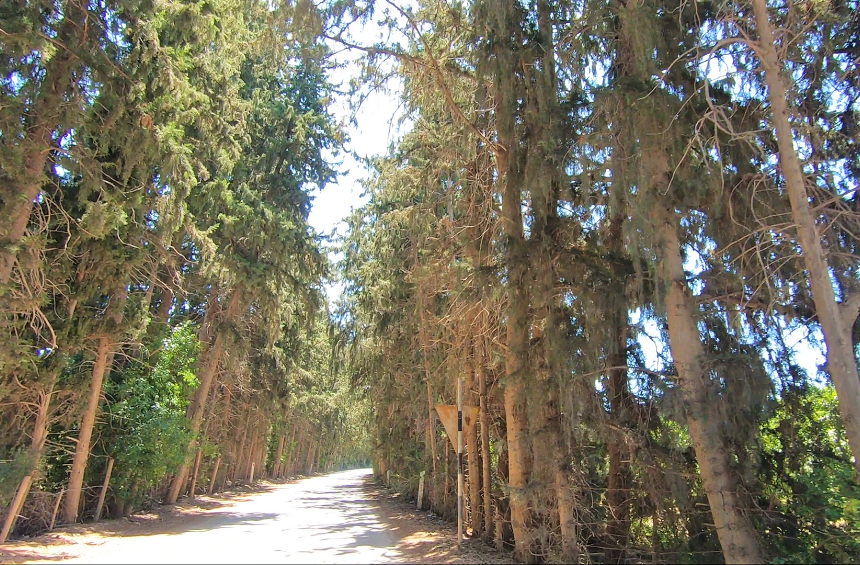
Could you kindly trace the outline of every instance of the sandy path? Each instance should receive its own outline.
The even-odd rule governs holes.
[[[77,563],[363,563],[422,562],[456,563],[505,562],[505,556],[496,554],[475,539],[465,543],[462,551],[456,548],[451,527],[390,498],[386,493],[370,484],[370,470],[363,469],[310,478],[290,484],[268,484],[264,491],[235,497],[231,500],[206,499],[201,501],[206,509],[187,507],[164,519],[116,521],[87,526],[80,525],[40,537],[13,543],[0,549],[0,562],[50,563],[59,561]]]

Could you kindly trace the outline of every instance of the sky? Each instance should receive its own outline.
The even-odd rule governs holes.
[[[390,145],[406,132],[396,124],[401,115],[399,94],[396,90],[399,85],[391,81],[387,85],[389,92],[377,90],[370,93],[356,112],[351,109],[349,97],[344,94],[336,97],[330,109],[337,123],[344,124],[343,130],[348,141],[343,152],[333,161],[340,163],[336,168],[340,173],[337,179],[323,189],[312,191],[313,202],[309,218],[310,225],[320,234],[328,234],[335,230],[337,235],[344,236],[346,231],[345,217],[368,200],[362,195],[363,189],[359,181],[371,175],[359,159],[387,154]],[[359,68],[355,61],[361,53],[340,50],[334,45],[335,60],[346,65],[334,70],[328,78],[338,91],[347,92],[349,80],[359,74]],[[380,39],[381,31],[375,24],[369,23],[357,29],[353,37],[357,44],[371,44]],[[330,302],[334,302],[341,293],[343,286],[339,281],[331,281],[325,286]],[[330,260],[336,261],[340,256],[333,251],[329,251]]]

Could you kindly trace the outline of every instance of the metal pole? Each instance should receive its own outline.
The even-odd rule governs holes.
[[[458,535],[457,542],[459,548],[463,535],[463,421],[462,408],[463,378],[458,379],[457,392],[458,427],[457,434],[458,482],[458,493],[457,497],[458,505]]]

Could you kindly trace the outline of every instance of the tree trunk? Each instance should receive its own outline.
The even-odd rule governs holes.
[[[82,419],[69,480],[63,513],[63,519],[65,523],[72,524],[77,521],[82,491],[84,475],[90,451],[90,444],[102,391],[102,387],[105,375],[108,371],[108,365],[112,359],[110,338],[102,335],[99,339],[96,359],[93,368],[90,391],[87,407]]]
[[[315,451],[317,443],[312,437],[310,442],[307,456],[304,469],[306,475],[310,475],[312,471],[312,467],[314,459]]]
[[[292,476],[296,474],[295,467],[298,463],[297,454],[299,453],[299,449],[304,440],[304,427],[297,423],[296,426],[300,428],[298,432],[298,436],[294,446],[291,441],[288,457],[286,472],[288,476]]]
[[[31,470],[22,480],[10,507],[2,528],[0,532],[0,546],[4,543],[12,530],[27,496],[40,461],[47,435],[48,418],[53,388],[53,383],[47,393],[39,392],[40,400],[30,447]]]
[[[565,563],[579,563],[578,545],[579,537],[575,515],[576,501],[574,494],[571,490],[565,469],[557,468],[555,475],[555,487],[557,500],[562,547],[561,561]]]
[[[477,344],[477,361],[476,366],[478,371],[479,389],[479,412],[482,466],[483,506],[483,515],[485,527],[483,536],[485,541],[489,542],[493,536],[494,522],[492,504],[491,459],[489,435],[489,423],[487,389],[487,376],[486,371],[483,339],[479,336]],[[482,331],[486,326],[486,314],[482,312]]]
[[[626,563],[630,534],[630,491],[632,483],[631,454],[623,433],[612,433],[609,438],[608,450],[609,460],[607,499],[610,515],[607,525],[609,544],[607,558],[610,563]],[[623,428],[629,427],[633,409],[629,390],[627,349],[629,320],[628,303],[624,293],[623,279],[620,279],[620,287],[612,288],[606,313],[610,340],[610,351],[606,358],[609,376],[608,391],[610,407],[617,425]],[[617,254],[624,254],[622,230],[625,214],[621,212],[613,217],[610,224],[609,247],[610,251]]]
[[[108,464],[103,484],[100,492],[95,514],[94,521],[99,522],[101,518],[102,510],[110,480],[114,463],[114,459],[110,457]]]
[[[665,299],[672,357],[677,371],[686,406],[689,432],[699,465],[701,476],[726,563],[764,563],[765,559],[754,529],[742,513],[729,463],[729,454],[720,436],[719,425],[715,411],[709,409],[709,388],[710,377],[702,364],[705,353],[700,338],[695,315],[697,308],[696,302],[689,289],[685,273],[674,214],[670,210],[665,210],[659,226],[662,243],[661,275],[668,292]]]
[[[31,100],[32,106],[25,118],[26,134],[23,139],[10,141],[21,151],[23,159],[23,174],[3,179],[8,185],[3,192],[10,195],[0,210],[0,286],[5,285],[10,279],[18,253],[17,246],[24,237],[36,200],[45,180],[45,170],[48,155],[53,146],[52,135],[70,98],[69,91],[76,87],[75,78],[82,61],[71,50],[62,48],[46,60],[41,91]],[[69,45],[85,41],[81,35],[87,16],[86,11],[71,3],[65,7],[64,18],[53,40],[56,45]]]
[[[219,469],[222,458],[218,456],[215,462],[214,467],[212,474],[210,483],[207,494],[210,496],[213,494],[215,487]]]
[[[246,416],[245,425],[243,429],[242,437],[237,446],[238,448],[236,454],[236,463],[234,469],[233,477],[241,477],[245,475],[247,457],[246,457],[248,433],[250,429],[251,408],[249,404]]]
[[[473,531],[473,535],[481,535],[484,531],[483,508],[481,501],[481,468],[478,453],[477,421],[471,418],[465,423],[464,432],[467,453],[468,471],[469,504],[471,512],[471,524]],[[466,373],[466,393],[465,398],[466,404],[474,406],[475,402],[475,396],[473,392],[475,377],[475,359],[470,346],[467,351],[468,362]]]
[[[37,197],[44,181],[44,173],[51,137],[51,129],[45,124],[38,124],[32,131],[30,138],[30,147],[24,159],[24,174],[13,200],[4,206],[2,212],[7,221],[0,222],[0,228],[6,227],[0,233],[0,285],[6,284],[9,280],[16,260],[18,251],[16,246],[24,237],[34,205],[34,201]]]
[[[426,431],[426,445],[429,446],[429,452],[431,459],[431,467],[434,473],[436,470],[436,462],[437,456],[434,420],[434,404],[432,392],[430,364],[428,354],[428,342],[426,334],[425,311],[425,305],[422,299],[418,305],[420,312],[420,335],[423,361],[425,373],[428,408],[428,417]]]
[[[159,322],[169,323],[170,317],[170,312],[173,305],[174,293],[172,289],[168,287],[163,290],[161,294],[161,297],[156,317]]]
[[[758,53],[762,60],[778,143],[780,168],[785,179],[785,187],[788,194],[817,313],[827,347],[827,364],[838,398],[839,408],[849,445],[854,456],[855,469],[860,475],[860,378],[851,340],[851,329],[856,318],[856,312],[843,314],[837,302],[824,249],[817,231],[810,207],[800,160],[794,148],[792,130],[789,120],[789,108],[786,98],[787,89],[775,45],[775,36],[769,20],[768,8],[765,0],[752,0],[760,40]]]
[[[189,488],[189,495],[191,500],[194,500],[195,496],[196,486],[203,452],[202,449],[198,448],[193,468],[191,484]]]
[[[510,496],[511,525],[515,542],[515,557],[525,563],[534,562],[534,556],[530,549],[531,541],[527,492],[531,466],[527,411],[526,365],[528,358],[528,316],[529,300],[526,288],[526,263],[522,213],[521,174],[513,168],[510,156],[499,154],[496,159],[502,186],[502,228],[508,239],[508,250],[506,259],[508,275],[504,396],[508,453],[508,484]],[[515,145],[509,139],[505,146],[511,148]]]
[[[283,450],[285,442],[285,435],[281,434],[279,440],[278,447],[276,453],[275,463],[273,467],[272,477],[276,479],[279,478],[280,473],[281,459],[283,455]]]
[[[297,426],[293,425],[290,433],[290,437],[289,442],[285,443],[285,449],[288,450],[285,460],[282,465],[279,477],[283,477],[289,475],[289,464],[291,460],[291,456],[294,450],[293,447],[293,443],[295,442],[297,434]]]
[[[189,455],[193,452],[197,442],[197,435],[200,429],[205,411],[209,391],[214,380],[227,339],[226,330],[218,330],[212,348],[207,352],[205,364],[200,379],[200,384],[194,394],[193,399],[188,409],[188,415],[192,437],[186,452],[185,459],[173,480],[166,500],[168,504],[175,504],[189,472]],[[242,295],[241,288],[235,288],[232,293],[224,318],[225,322],[232,321],[237,313]]]

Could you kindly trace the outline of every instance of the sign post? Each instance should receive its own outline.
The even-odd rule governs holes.
[[[463,537],[463,516],[464,512],[463,499],[463,489],[464,485],[463,476],[463,431],[464,421],[469,425],[476,421],[479,413],[478,407],[462,405],[463,387],[463,380],[458,378],[457,389],[457,405],[435,404],[436,411],[452,444],[457,449],[458,481],[458,547]]]

